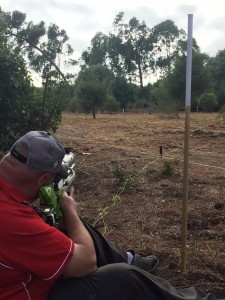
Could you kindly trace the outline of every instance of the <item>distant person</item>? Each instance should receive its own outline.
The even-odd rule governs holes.
[[[60,201],[60,207],[63,214],[67,235],[47,223],[42,219],[38,209],[32,204],[38,197],[40,186],[52,184],[56,176],[67,177],[67,172],[62,163],[65,154],[64,149],[59,141],[44,131],[31,131],[26,134],[16,141],[8,153],[0,162],[0,237],[1,241],[0,254],[0,300],[11,300],[104,300],[159,300],[166,299],[177,300],[181,299],[196,300],[216,299],[213,295],[207,294],[195,287],[179,290],[173,287],[166,281],[151,274],[156,268],[158,264],[158,260],[156,256],[142,257],[132,251],[125,251],[106,240],[97,230],[79,218],[77,211],[77,203],[73,197],[64,192]]]

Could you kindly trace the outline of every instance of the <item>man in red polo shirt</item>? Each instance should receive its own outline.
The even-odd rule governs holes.
[[[66,171],[61,164],[64,156],[64,149],[58,141],[45,132],[30,132],[16,142],[9,153],[4,157],[0,164],[0,203],[1,211],[0,220],[1,224],[0,229],[0,235],[2,243],[0,250],[0,299],[13,299],[17,300],[28,299],[45,299],[48,292],[62,274],[67,277],[80,277],[88,275],[96,270],[96,257],[93,242],[90,236],[78,217],[76,211],[76,204],[73,198],[65,194],[62,198],[61,208],[67,217],[66,220],[70,238],[55,228],[48,225],[44,221],[37,213],[34,209],[24,204],[24,200],[30,203],[37,199],[39,188],[45,184],[52,183],[57,173],[65,177]],[[72,239],[76,240],[76,245]]]
[[[139,300],[152,299],[169,299],[173,300],[184,299],[194,300],[201,299],[216,299],[213,295],[205,293],[194,287],[183,290],[176,290],[167,281],[153,276],[150,272],[154,271],[158,263],[158,259],[154,256],[143,258],[131,252],[124,251],[108,241],[96,230],[88,224],[80,220],[77,211],[77,205],[73,197],[64,192],[60,202],[60,208],[63,214],[67,235],[50,226],[41,217],[41,213],[32,203],[37,200],[40,187],[52,183],[58,174],[65,179],[67,172],[62,163],[65,154],[63,146],[54,137],[43,131],[30,131],[14,143],[10,151],[0,162],[0,237],[1,241],[0,254],[0,299],[17,300],[53,300],[91,299],[96,300],[135,299]]]

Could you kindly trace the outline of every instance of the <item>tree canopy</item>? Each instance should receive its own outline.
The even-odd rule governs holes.
[[[61,119],[61,113],[65,106],[66,96],[64,101],[57,97],[62,89],[69,85],[68,79],[70,75],[65,75],[60,69],[58,62],[61,57],[69,58],[69,56],[73,51],[69,44],[66,44],[68,37],[65,31],[58,28],[58,26],[53,24],[46,28],[45,23],[33,24],[33,22],[26,22],[26,16],[23,12],[15,11],[10,13],[3,12],[0,8],[0,23],[1,27],[0,38],[0,62],[1,66],[0,71],[1,84],[0,94],[1,110],[2,118],[1,134],[3,141],[6,137],[12,140],[23,133],[32,129],[49,130],[55,131]],[[31,70],[35,71],[42,80],[42,88],[35,88],[32,81]],[[68,95],[64,92],[64,96]]]
[[[139,21],[135,16],[126,21],[123,11],[116,15],[112,25],[112,31],[108,33],[97,32],[92,39],[88,48],[84,50],[77,61],[72,58],[73,50],[68,42],[69,38],[65,30],[61,29],[55,24],[46,25],[43,21],[36,24],[31,21],[27,21],[27,15],[19,11],[3,12],[0,8],[0,24],[1,28],[0,37],[0,79],[0,101],[2,109],[1,126],[1,135],[13,138],[30,129],[56,130],[61,120],[61,114],[64,109],[70,109],[81,112],[92,113],[94,119],[97,111],[107,110],[111,112],[118,109],[147,108],[151,111],[158,111],[167,109],[178,111],[183,108],[184,102],[186,78],[186,55],[187,37],[185,31],[178,28],[172,20],[166,20],[149,29],[144,21]],[[192,73],[192,107],[200,105],[200,99],[212,98],[216,105],[214,109],[219,110],[225,103],[225,82],[224,78],[225,60],[224,50],[219,51],[215,57],[211,57],[201,52],[196,40],[193,38]],[[41,87],[35,87],[32,79],[34,73],[40,79]],[[66,71],[68,66],[78,66],[78,71],[72,74]]]

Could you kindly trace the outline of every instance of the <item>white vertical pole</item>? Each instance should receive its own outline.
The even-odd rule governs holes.
[[[191,84],[192,62],[192,41],[193,19],[193,15],[189,13],[188,18],[188,29],[187,50],[186,73],[186,82],[185,105],[185,127],[184,150],[184,163],[183,186],[183,196],[182,219],[182,236],[181,259],[181,267],[182,271],[186,271],[186,259],[187,229],[188,201],[188,182],[189,160],[189,148],[190,118],[191,96]]]

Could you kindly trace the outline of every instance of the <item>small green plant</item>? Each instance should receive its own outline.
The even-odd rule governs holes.
[[[167,161],[165,162],[164,163],[164,164],[162,168],[162,174],[165,175],[173,175],[174,173],[174,167],[173,163]]]
[[[116,167],[115,168],[111,168],[112,171],[114,175],[118,180],[119,185],[124,188],[123,189],[123,190],[131,184],[132,180],[132,176],[126,174],[126,172],[122,164],[118,164],[114,166]]]
[[[120,184],[123,184],[125,182],[126,176],[125,171],[122,165],[121,164],[117,164],[113,170],[112,168],[112,171],[116,178],[118,178]]]

